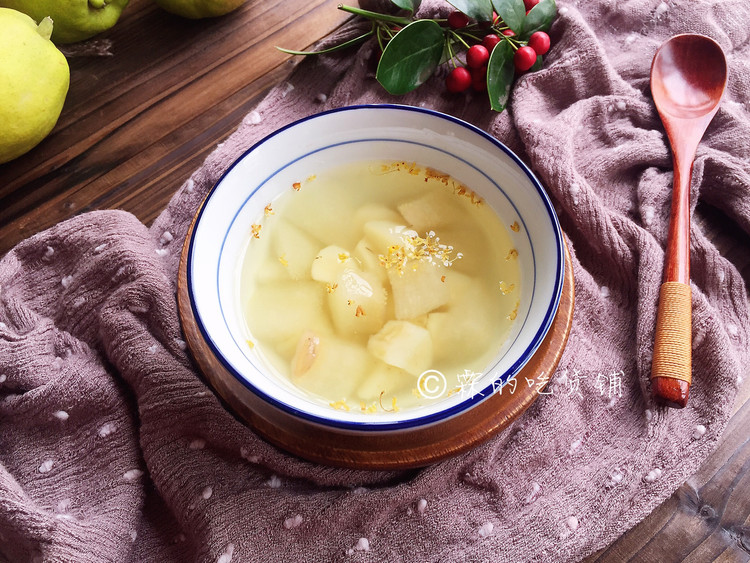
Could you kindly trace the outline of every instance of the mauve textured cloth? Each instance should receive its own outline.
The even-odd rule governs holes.
[[[674,33],[699,32],[715,37],[727,54],[731,74],[726,96],[697,153],[691,195],[750,233],[750,2],[630,0],[561,3],[544,69],[517,80],[508,112],[492,114],[483,95],[445,95],[441,75],[406,97],[390,98],[373,79],[373,44],[338,55],[305,60],[287,82],[275,88],[187,181],[150,229],[125,212],[109,211],[84,214],[22,242],[0,261],[0,555],[6,561],[189,561],[234,562],[327,561],[388,562],[573,561],[603,547],[647,515],[692,474],[717,445],[747,366],[750,325],[745,286],[736,266],[723,257],[698,226],[692,227],[692,259],[694,384],[686,410],[660,409],[652,400],[649,377],[657,293],[661,282],[672,178],[671,154],[648,90],[650,61],[659,44]],[[196,372],[183,342],[175,299],[177,262],[188,225],[207,191],[234,159],[267,133],[295,119],[330,107],[386,101],[430,107],[458,116],[486,130],[516,151],[536,172],[554,200],[570,247],[576,283],[576,311],[567,348],[546,394],[507,429],[467,454],[417,471],[371,472],[331,468],[302,461],[270,446],[227,412]],[[426,1],[421,14],[445,13],[446,5]]]

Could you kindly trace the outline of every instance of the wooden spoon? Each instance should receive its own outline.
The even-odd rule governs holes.
[[[690,389],[692,365],[691,361],[692,335],[690,278],[689,274],[690,186],[693,163],[698,145],[709,123],[717,111],[727,82],[727,65],[722,49],[714,40],[701,35],[685,34],[672,37],[657,50],[651,66],[651,93],[670,142],[673,154],[674,187],[666,254],[666,266],[659,300],[651,376],[653,393],[658,401],[672,407],[682,408],[686,406]]]

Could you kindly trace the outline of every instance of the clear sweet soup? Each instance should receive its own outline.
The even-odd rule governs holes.
[[[363,162],[341,166],[298,181],[265,207],[265,211],[248,230],[248,243],[240,269],[240,300],[247,331],[247,345],[278,375],[330,408],[373,414],[416,408],[466,389],[469,381],[486,369],[501,347],[516,316],[520,295],[518,255],[510,234],[492,209],[467,187],[437,171],[406,162]],[[517,222],[508,227],[518,232]]]

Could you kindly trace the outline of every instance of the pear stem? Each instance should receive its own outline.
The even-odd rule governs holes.
[[[40,22],[37,28],[37,32],[45,39],[49,40],[51,37],[53,29],[53,21],[48,15]]]

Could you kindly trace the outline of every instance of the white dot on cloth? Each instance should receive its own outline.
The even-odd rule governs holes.
[[[68,512],[72,504],[72,503],[70,498],[66,498],[59,501],[56,507],[56,512],[60,513],[64,513]]]
[[[530,493],[525,500],[525,504],[530,504],[536,501],[538,497],[541,490],[541,486],[536,482],[531,482],[531,489]]]
[[[492,534],[494,527],[494,525],[490,522],[486,522],[479,528],[478,532],[479,536],[483,538],[488,536]]]
[[[47,246],[45,250],[44,257],[46,258],[50,258],[54,253],[54,248],[50,246]]]
[[[67,275],[69,276],[64,276],[61,280],[61,284],[65,289],[69,288],[73,280],[73,276],[71,275]]]
[[[146,305],[138,305],[133,303],[129,303],[127,306],[128,310],[129,310],[133,313],[138,314],[143,314],[148,312],[150,308]]]
[[[59,420],[63,422],[68,420],[69,416],[67,412],[63,410],[60,410],[53,413],[53,416]]]
[[[579,522],[576,516],[571,516],[566,519],[565,523],[568,528],[572,531],[576,531],[579,526]]]
[[[303,521],[303,517],[298,514],[296,515],[285,519],[283,524],[286,529],[293,529],[299,527]]]
[[[155,344],[152,345],[147,348],[148,352],[152,354],[156,353],[157,349],[157,345]]]
[[[698,424],[695,428],[694,432],[692,436],[693,439],[696,440],[700,439],[705,433],[706,432],[706,428],[704,425]]]
[[[245,122],[250,124],[255,125],[259,124],[262,120],[260,113],[256,111],[252,111],[245,117]]]
[[[131,542],[135,542],[135,541],[137,537],[137,531],[135,530],[131,530],[130,534]]]
[[[636,33],[632,33],[625,39],[625,43],[628,44],[630,44],[637,40],[638,36],[638,34]]]
[[[321,103],[325,103],[326,102],[328,98],[326,94],[322,93],[318,93],[315,99],[316,99],[317,102]]]
[[[661,477],[662,473],[661,468],[655,468],[651,470],[643,478],[643,480],[648,483],[652,483]]]
[[[352,493],[355,494],[362,494],[368,492],[368,489],[365,487],[361,487],[361,486],[352,490]]]
[[[177,338],[174,340],[176,345],[182,350],[186,350],[187,346],[185,341],[181,339]]]
[[[94,253],[99,253],[102,251],[108,246],[107,243],[104,243],[99,245],[94,248]]]
[[[730,336],[735,337],[738,335],[739,331],[737,326],[733,324],[727,324],[726,327],[727,331]]]
[[[285,82],[283,86],[283,89],[281,93],[282,97],[283,98],[284,98],[291,92],[295,89],[294,85],[293,84],[289,82]]]
[[[601,286],[600,291],[601,295],[605,298],[609,297],[610,293],[610,291],[608,287],[606,286]]]
[[[167,244],[173,241],[174,238],[170,231],[166,230],[161,236],[159,241],[163,244]]]
[[[723,283],[725,279],[725,273],[723,270],[719,270],[716,272],[718,280],[721,283]]]
[[[654,13],[654,19],[658,19],[663,15],[669,10],[669,5],[665,2],[661,2],[657,7]]]
[[[417,505],[417,509],[420,514],[424,514],[428,504],[426,499],[420,499]]]
[[[627,107],[625,102],[623,101],[619,101],[615,103],[618,110],[622,111],[626,110]]]
[[[2,322],[0,322],[0,330],[5,330],[7,327],[6,323]]]
[[[643,221],[646,226],[650,226],[653,221],[655,212],[653,208],[649,206],[643,206],[642,210],[643,216]]]
[[[155,252],[158,256],[163,257],[168,255],[169,254],[169,250],[165,248],[158,248],[160,249],[156,249]]]
[[[200,450],[205,448],[206,442],[204,439],[199,438],[192,440],[189,444],[189,449],[194,450]]]
[[[558,9],[558,14],[562,15],[566,15],[568,12],[568,8],[564,6]]]
[[[54,461],[52,460],[46,460],[40,465],[38,469],[39,473],[47,473],[52,469],[54,465]]]
[[[0,384],[1,384],[7,381],[7,375],[5,374],[0,374]]]
[[[213,493],[213,490],[211,486],[207,486],[202,490],[201,494],[202,498],[206,500],[210,499]]]
[[[116,425],[111,422],[107,422],[100,427],[97,432],[99,437],[104,438],[110,435],[116,431]]]
[[[272,475],[268,481],[265,483],[271,488],[280,488],[281,486],[281,480],[276,475]]]
[[[357,551],[364,551],[366,552],[370,550],[370,546],[369,541],[366,537],[360,537],[358,541],[354,548]]]
[[[139,469],[132,469],[127,471],[123,474],[123,478],[129,481],[132,481],[137,479],[143,475],[143,471]]]
[[[61,357],[57,356],[52,362],[51,367],[56,370],[61,370],[64,364],[64,360]]]
[[[243,459],[245,459],[251,463],[259,463],[259,456],[251,454],[248,448],[243,445],[240,449],[240,454]]]
[[[231,543],[226,546],[224,551],[217,560],[217,563],[230,563],[234,552],[235,546]]]
[[[646,409],[644,414],[647,421],[651,421],[653,417],[653,413],[650,409]]]
[[[621,483],[624,477],[624,473],[618,468],[619,469],[615,469],[610,475],[610,478],[611,484],[615,485]]]
[[[194,181],[191,177],[186,181],[185,186],[185,188],[187,192],[193,192],[194,188]]]
[[[571,455],[577,450],[578,450],[582,443],[582,439],[575,439],[571,444],[569,450],[569,454]]]

